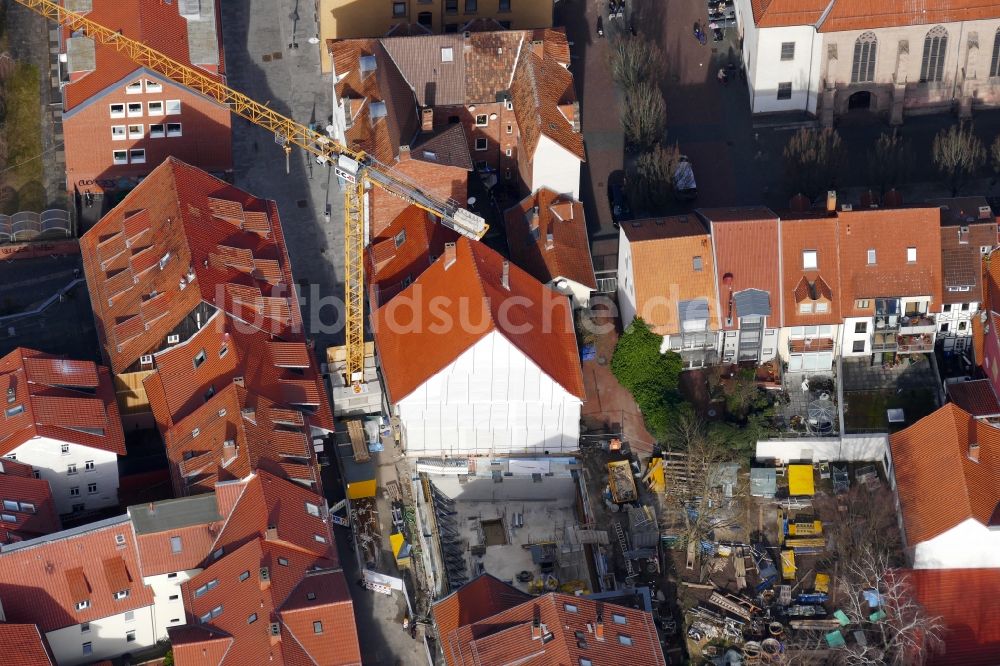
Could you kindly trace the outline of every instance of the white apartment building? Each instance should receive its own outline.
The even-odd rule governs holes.
[[[58,514],[78,513],[117,505],[118,476],[117,457],[126,453],[123,432],[110,374],[106,369],[91,362],[67,360],[20,347],[0,360],[0,390],[5,398],[5,418],[0,423],[0,455],[33,467],[38,476],[49,482]]]

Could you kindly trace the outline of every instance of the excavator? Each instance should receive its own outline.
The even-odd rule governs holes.
[[[444,201],[426,192],[416,183],[362,151],[354,150],[275,111],[214,79],[206,73],[177,61],[164,54],[122,34],[65,8],[53,0],[15,0],[20,4],[64,27],[93,39],[96,43],[113,47],[139,66],[144,67],[219,103],[233,113],[274,134],[276,142],[282,145],[287,157],[293,145],[313,155],[318,163],[330,165],[344,182],[345,305],[346,347],[345,383],[359,391],[364,375],[364,230],[363,207],[365,192],[374,186],[430,213],[442,224],[460,234],[475,240],[481,239],[489,228],[484,219],[452,201]]]

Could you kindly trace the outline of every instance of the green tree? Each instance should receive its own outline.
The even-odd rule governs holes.
[[[632,322],[619,339],[612,357],[611,370],[620,383],[632,394],[643,415],[650,433],[659,440],[666,438],[676,420],[677,407],[682,403],[678,390],[682,362],[680,356],[674,352],[660,353],[662,337],[652,332],[642,319],[638,318]]]
[[[870,182],[878,185],[880,193],[884,195],[888,190],[903,183],[909,175],[913,161],[913,155],[910,143],[903,139],[894,128],[892,133],[882,133],[873,146],[868,155],[868,169]]]
[[[627,144],[641,150],[650,148],[664,137],[666,126],[666,110],[663,96],[655,84],[649,81],[644,81],[625,91],[625,96],[621,119]]]
[[[973,124],[962,122],[940,131],[933,140],[932,151],[933,160],[944,180],[950,189],[952,196],[956,196],[963,185],[983,167],[986,157],[986,151],[981,141],[974,133]]]
[[[802,128],[791,137],[783,152],[786,182],[791,195],[802,193],[812,201],[827,190],[835,187],[838,177],[846,165],[846,152],[838,133],[830,128],[819,129]]]
[[[666,146],[660,145],[640,155],[631,169],[626,186],[629,202],[633,211],[640,211],[646,214],[656,214],[669,205],[674,189],[674,177],[680,158],[679,148],[674,144]]]

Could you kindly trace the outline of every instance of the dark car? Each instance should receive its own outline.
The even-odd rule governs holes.
[[[613,223],[617,226],[621,222],[630,219],[631,213],[625,194],[623,185],[619,183],[614,183],[609,188],[609,202],[611,207]]]

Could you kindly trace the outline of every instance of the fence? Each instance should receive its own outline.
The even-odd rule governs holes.
[[[34,240],[40,238],[50,239],[61,238],[68,238],[72,236],[72,224],[68,211],[57,209],[51,209],[38,213],[31,211],[24,211],[9,215],[0,215],[0,243],[14,243]]]

